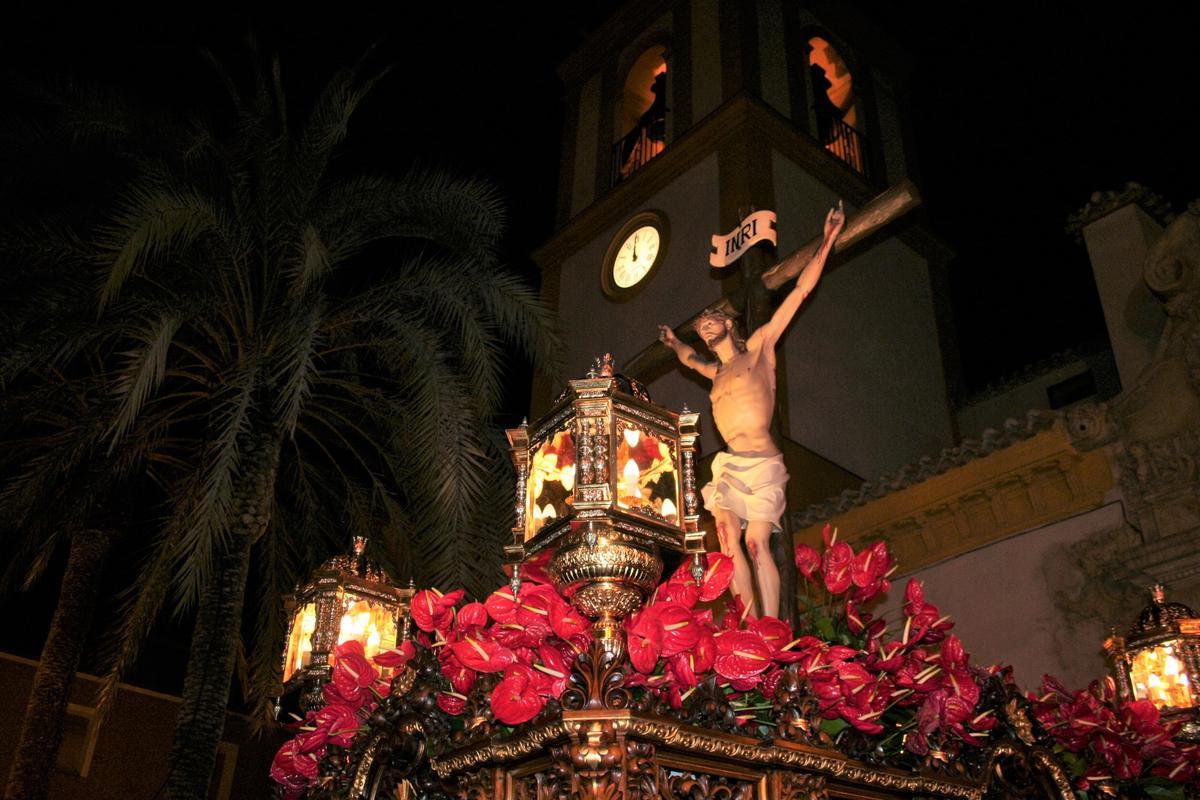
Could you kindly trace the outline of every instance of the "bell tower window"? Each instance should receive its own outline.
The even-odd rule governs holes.
[[[830,42],[819,36],[809,38],[809,73],[817,138],[825,148],[860,174],[867,176],[866,140],[862,132],[861,115],[853,77],[845,61]]]
[[[665,149],[667,129],[667,47],[656,45],[643,52],[630,68],[624,85],[618,118],[620,139],[613,145],[612,156],[611,184],[615,185],[632,174]]]

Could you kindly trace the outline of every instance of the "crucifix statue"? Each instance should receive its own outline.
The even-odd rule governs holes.
[[[822,241],[801,271],[795,285],[769,319],[743,340],[737,332],[733,318],[720,307],[707,310],[695,319],[692,327],[717,359],[710,362],[677,337],[669,326],[659,325],[660,340],[672,349],[680,362],[712,381],[711,398],[713,418],[728,449],[715,455],[712,465],[712,481],[702,489],[704,505],[715,517],[722,552],[732,557],[734,565],[733,590],[751,611],[755,609],[754,582],[749,561],[753,563],[763,615],[779,616],[780,576],[768,543],[773,530],[779,530],[786,503],[785,488],[789,477],[781,453],[770,432],[776,397],[776,344],[819,279],[828,256],[845,224],[845,211],[841,202],[826,215]],[[743,529],[749,563],[742,548]]]

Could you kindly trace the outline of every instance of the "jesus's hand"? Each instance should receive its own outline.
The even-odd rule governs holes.
[[[843,201],[839,200],[837,207],[830,210],[827,215],[824,225],[824,237],[827,242],[833,237],[835,238],[843,228],[845,223],[845,214]]]

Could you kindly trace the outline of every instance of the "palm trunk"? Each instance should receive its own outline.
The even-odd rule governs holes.
[[[62,737],[63,721],[68,704],[70,687],[77,669],[91,624],[104,564],[114,539],[106,532],[84,531],[71,537],[68,561],[50,631],[42,652],[27,705],[16,753],[9,773],[5,796],[9,800],[41,800],[47,796]]]
[[[277,443],[248,454],[244,489],[234,506],[237,517],[229,544],[216,558],[212,574],[200,598],[184,684],[183,697],[170,754],[166,791],[167,800],[206,800],[224,725],[241,630],[242,614],[252,543],[268,524],[278,460],[279,448]]]

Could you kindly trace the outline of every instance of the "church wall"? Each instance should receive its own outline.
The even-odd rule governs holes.
[[[692,120],[699,121],[721,104],[721,59],[717,3],[706,0],[692,0],[691,26],[692,48]]]
[[[720,284],[710,278],[707,263],[711,235],[719,229],[716,154],[704,159],[639,207],[631,208],[620,221],[563,262],[560,301],[566,353],[564,375],[571,378],[584,376],[593,359],[607,351],[614,354],[618,369],[657,337],[657,323],[677,325],[696,310],[719,299]],[[644,209],[655,209],[666,213],[671,230],[666,257],[643,290],[625,302],[614,302],[602,294],[600,272],[606,249],[621,224]],[[677,409],[685,402],[694,410],[704,409],[702,420],[702,445],[706,452],[716,447],[708,404],[706,383],[677,366],[648,386],[655,402]]]
[[[784,37],[784,10],[782,0],[761,0],[758,4],[758,36],[762,99],[785,117],[790,117],[791,111],[789,91],[788,61]]]
[[[785,337],[791,439],[869,481],[924,456],[934,455],[952,443],[952,430],[927,263],[895,238],[882,241],[826,274]],[[825,213],[838,200],[833,191],[776,151],[772,161],[780,231],[778,251],[782,256],[820,235]]]
[[[1143,278],[1143,269],[1151,244],[1161,236],[1163,228],[1136,204],[1131,203],[1088,224],[1083,230],[1083,237],[1087,247],[1107,326],[1110,341],[1123,388],[1132,386],[1139,373],[1149,365],[1166,322],[1162,304],[1151,294]]]
[[[1068,362],[1030,378],[1006,390],[964,406],[956,412],[959,433],[962,438],[978,439],[986,428],[1001,428],[1007,419],[1022,420],[1030,410],[1050,410],[1050,404],[1046,388],[1087,371],[1088,363],[1078,359],[1073,359]]]
[[[594,198],[596,184],[594,172],[597,161],[597,148],[599,144],[597,136],[600,114],[601,76],[595,75],[585,83],[580,93],[579,112],[572,193],[571,216],[575,216],[590,204]]]
[[[893,85],[889,77],[879,70],[871,70],[875,113],[882,141],[882,151],[887,179],[889,183],[894,184],[909,176],[903,144],[904,139],[902,125],[899,117]]]
[[[1111,502],[1098,508],[1015,536],[935,565],[909,576],[924,580],[925,598],[953,616],[955,633],[978,664],[1011,663],[1018,684],[1027,689],[1036,689],[1044,672],[1057,676],[1069,687],[1081,687],[1106,673],[1101,647],[1110,624],[1123,629],[1133,622],[1140,607],[1130,607],[1127,619],[1099,619],[1089,608],[1070,615],[1056,604],[1056,597],[1072,594],[1081,573],[1063,557],[1070,546],[1098,533],[1118,527],[1123,523],[1121,502]],[[886,606],[899,609],[907,576],[895,581]]]

